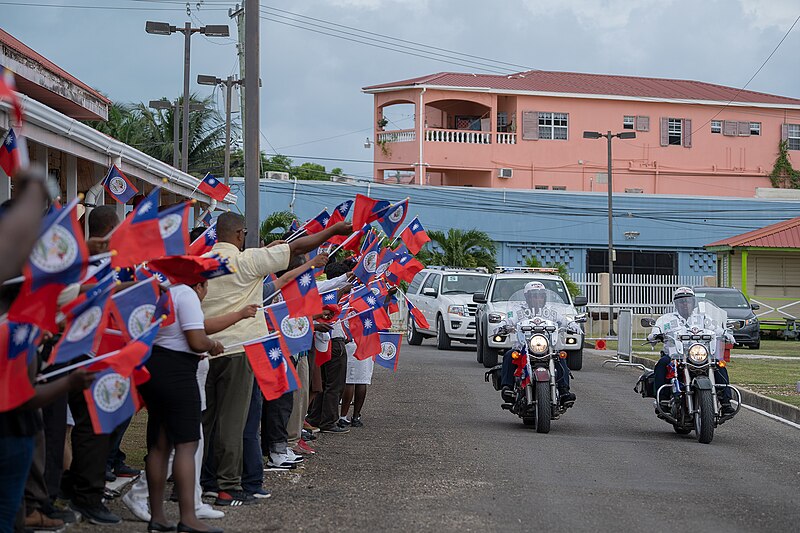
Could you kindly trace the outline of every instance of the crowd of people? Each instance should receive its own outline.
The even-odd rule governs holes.
[[[362,413],[375,359],[383,349],[376,336],[390,327],[388,313],[397,309],[398,286],[422,268],[412,257],[420,248],[419,225],[393,250],[390,243],[409,206],[361,197],[338,206],[335,215],[322,214],[267,245],[245,248],[245,218],[229,211],[218,216],[211,226],[188,230],[188,208],[160,207],[149,215],[147,202],[157,200],[157,191],[140,200],[122,221],[113,206],[97,206],[86,214],[87,238],[74,249],[58,248],[66,231],[81,230],[76,212],[52,204],[45,182],[35,171],[15,175],[15,197],[0,208],[0,247],[6,248],[6,260],[0,267],[0,333],[4,338],[0,375],[5,390],[0,397],[0,532],[55,529],[80,519],[99,525],[115,525],[123,519],[105,505],[111,495],[105,485],[119,477],[136,478],[121,500],[136,519],[146,522],[148,531],[222,531],[204,521],[223,517],[233,507],[252,505],[272,495],[264,485],[264,470],[294,470],[315,453],[314,442],[321,434],[338,435],[364,425]],[[128,466],[126,432],[136,408],[147,410],[145,472]],[[167,218],[180,212],[183,248],[175,254]],[[164,511],[167,498],[178,503],[179,519],[176,525]],[[62,264],[78,265],[79,274],[46,263],[52,251]],[[147,252],[143,262],[141,248],[153,247],[158,239],[161,253]],[[146,217],[156,217],[155,230],[145,228]],[[353,222],[344,220],[355,202]],[[93,309],[101,317],[89,324]],[[144,323],[138,310],[148,307]],[[381,230],[372,230],[370,222],[379,222]]]

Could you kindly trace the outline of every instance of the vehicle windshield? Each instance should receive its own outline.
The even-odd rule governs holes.
[[[535,281],[530,278],[507,278],[496,280],[491,299],[492,302],[514,301],[514,298],[518,297],[523,300],[521,291],[528,282]],[[544,285],[546,289],[554,293],[562,304],[569,304],[569,298],[563,281],[554,279],[535,279]]]
[[[489,276],[485,275],[463,274],[446,274],[442,283],[441,294],[465,294],[484,293],[489,280]]]
[[[573,312],[571,306],[563,302],[562,297],[557,293],[551,290],[546,290],[530,294],[526,297],[525,290],[518,291],[510,297],[508,311],[514,313],[518,320],[526,318],[540,317],[555,321],[563,320]]]
[[[750,306],[743,294],[736,290],[729,291],[714,291],[704,292],[696,291],[695,293],[698,300],[707,300],[712,302],[717,306],[724,309],[748,309]]]

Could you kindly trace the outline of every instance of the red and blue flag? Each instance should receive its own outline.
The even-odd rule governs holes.
[[[326,228],[330,219],[330,215],[328,214],[327,210],[323,209],[319,214],[305,223],[303,227],[307,234],[314,234],[319,232]]]
[[[198,256],[210,252],[217,241],[216,226],[216,221],[214,221],[200,236],[191,243],[187,252],[187,255],[191,255]]]
[[[110,368],[124,377],[129,377],[133,374],[135,369],[142,366],[150,356],[153,344],[162,323],[158,322],[153,324],[138,337],[120,348],[115,353],[90,365],[88,369],[94,371],[99,371]],[[108,355],[108,353],[98,355],[98,358],[104,355]]]
[[[111,367],[98,373],[90,387],[83,392],[90,416],[94,434],[109,434],[121,424],[131,418],[139,410],[139,402],[138,393],[130,377],[124,377],[116,372]]]
[[[426,319],[421,311],[417,308],[408,300],[406,300],[407,306],[411,317],[414,321],[417,328],[424,329],[430,329],[430,326]]]
[[[254,373],[260,389],[266,400],[275,400],[287,392],[289,386],[286,369],[284,365],[284,356],[281,350],[279,338],[275,337],[256,343],[244,345],[244,349]]]
[[[126,267],[135,265],[156,257],[165,256],[164,241],[160,224],[158,209],[160,194],[160,188],[156,188],[139,203],[128,217],[112,233],[109,243],[109,248],[117,252],[112,257],[111,263],[112,267]]]
[[[23,109],[20,101],[16,93],[16,86],[13,73],[7,68],[0,66],[0,100],[4,100],[9,102],[14,110],[16,121],[18,125],[22,125],[23,113]]]
[[[285,302],[281,302],[268,306],[265,310],[274,329],[281,334],[279,338],[283,353],[291,355],[310,350],[313,344],[314,333],[312,324],[309,318],[305,316],[291,317]]]
[[[377,220],[384,216],[391,206],[390,202],[385,200],[377,200],[357,193],[353,208],[353,228],[357,230],[365,225]]]
[[[156,317],[156,307],[160,294],[157,278],[150,278],[114,294],[111,300],[111,311],[125,339],[130,340],[137,338],[147,331]]]
[[[230,187],[219,181],[216,177],[209,173],[208,172],[200,183],[198,187],[201,192],[218,201],[223,201],[230,191]]]
[[[416,216],[407,227],[403,231],[400,236],[400,237],[407,248],[412,254],[416,255],[426,243],[431,240],[424,229]]]
[[[363,284],[368,285],[376,276],[383,273],[385,268],[379,272],[379,265],[381,265],[382,253],[381,239],[375,238],[364,251],[360,260],[353,269],[353,273]]]
[[[286,304],[287,304],[290,317],[311,316],[318,314],[322,311],[322,302],[313,273],[312,269],[308,269],[281,288],[281,293]]]
[[[29,374],[29,366],[36,354],[40,331],[37,327],[30,324],[5,321],[0,326],[0,412],[6,412],[18,407],[32,398],[35,393]]]
[[[379,365],[393,371],[397,370],[400,351],[402,334],[397,333],[380,332],[381,352],[375,356],[375,362]]]
[[[393,238],[397,230],[402,224],[406,217],[409,201],[408,199],[396,204],[392,204],[382,217],[378,219],[378,222],[389,237],[389,238]]]
[[[102,183],[106,191],[119,203],[125,204],[139,192],[132,182],[114,165],[112,165]]]
[[[375,356],[381,352],[381,346],[379,334],[373,313],[372,311],[366,311],[351,317],[348,320],[349,329],[355,342],[357,347],[353,357],[359,360],[363,360]]]
[[[163,251],[162,256],[175,256],[187,254],[190,245],[189,238],[189,211],[192,205],[190,202],[184,202],[180,204],[166,209],[158,214],[159,231],[163,240]]]
[[[426,267],[411,255],[401,255],[394,260],[386,271],[393,275],[393,280],[405,281],[410,282],[418,272]]]
[[[292,362],[291,358],[284,357],[284,363],[287,381],[287,390],[284,392],[286,393],[301,389],[300,380],[295,367]]]
[[[327,227],[330,227],[337,223],[345,220],[348,215],[351,208],[353,204],[353,200],[347,200],[336,207],[330,217]]]
[[[18,140],[13,128],[10,128],[0,148],[0,167],[9,177],[13,177],[22,165],[22,159]]]

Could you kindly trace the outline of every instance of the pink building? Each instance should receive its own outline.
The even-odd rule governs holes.
[[[615,192],[630,192],[753,197],[757,187],[772,187],[768,175],[774,164],[780,140],[787,140],[795,166],[800,166],[800,100],[695,81],[543,71],[531,71],[508,76],[441,73],[363,88],[364,92],[374,95],[375,152],[374,180],[394,182],[393,175],[413,172],[415,184],[582,191],[607,191],[607,141],[582,138],[584,131],[636,132],[635,140],[613,140],[613,183]],[[383,118],[385,109],[398,105],[413,106],[414,127],[393,130]]]

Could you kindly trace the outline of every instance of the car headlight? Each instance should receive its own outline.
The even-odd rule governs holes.
[[[746,326],[758,323],[758,319],[755,317],[752,318],[744,320],[743,325]]]
[[[503,317],[504,316],[498,313],[489,313],[488,316],[488,321],[491,323],[498,323],[502,321]]]
[[[542,355],[548,352],[549,344],[547,340],[543,335],[533,335],[529,341],[529,348],[532,354],[537,355]]]
[[[708,359],[708,351],[706,347],[700,344],[695,344],[690,347],[688,354],[689,361],[696,364],[701,364],[705,363]]]
[[[451,314],[461,316],[466,316],[466,307],[463,305],[450,305],[448,308],[448,313]]]

